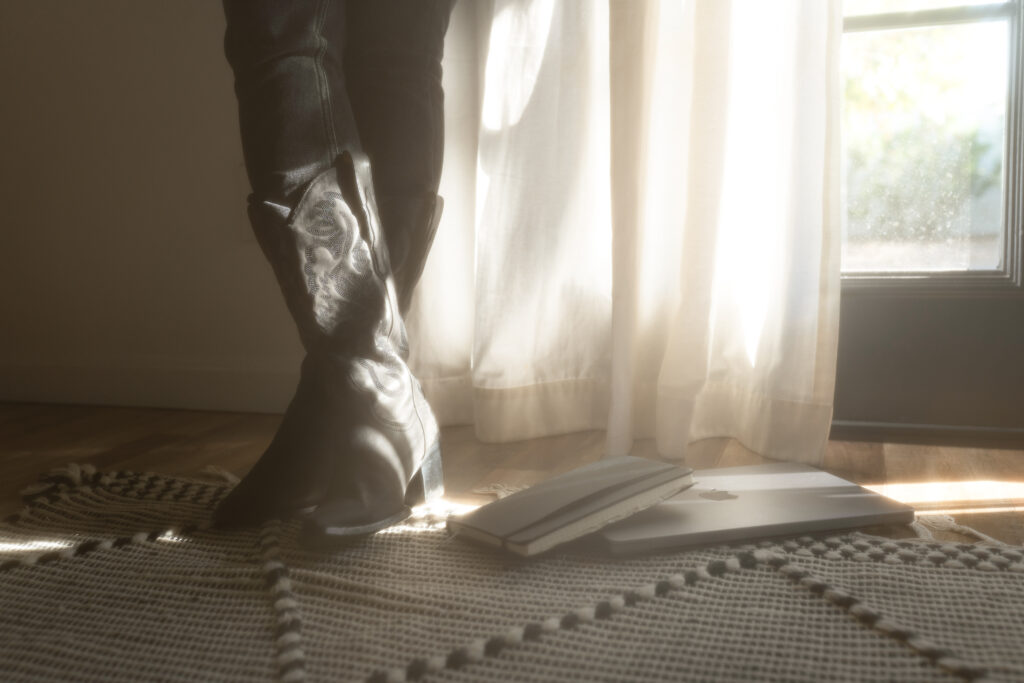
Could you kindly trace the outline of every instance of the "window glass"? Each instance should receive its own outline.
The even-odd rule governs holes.
[[[843,269],[844,273],[974,270],[1001,269],[1003,247],[1002,188],[1009,29],[1006,20],[922,28],[856,32],[843,36],[843,132],[847,214],[844,228]]]

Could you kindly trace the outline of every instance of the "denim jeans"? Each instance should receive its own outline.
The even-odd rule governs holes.
[[[253,193],[251,201],[267,201],[291,207],[304,185],[333,164],[339,153],[346,148],[362,150],[369,157],[384,228],[400,223],[403,199],[436,193],[440,177],[444,139],[441,58],[453,0],[223,0],[227,22],[225,53],[234,73],[244,157]]]

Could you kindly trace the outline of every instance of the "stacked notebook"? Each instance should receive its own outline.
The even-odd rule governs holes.
[[[448,522],[449,529],[465,538],[503,548],[520,555],[531,556],[598,530],[613,522],[627,518],[668,498],[692,484],[692,469],[630,456],[602,460],[555,477],[535,486],[489,504]]]

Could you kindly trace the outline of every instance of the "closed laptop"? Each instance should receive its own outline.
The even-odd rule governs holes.
[[[769,537],[813,533],[880,524],[908,524],[914,520],[913,509],[841,478],[810,466],[793,463],[775,463],[764,465],[698,470],[693,473],[694,485],[650,508],[602,529],[599,534],[611,552],[620,555],[675,548],[753,540]]]

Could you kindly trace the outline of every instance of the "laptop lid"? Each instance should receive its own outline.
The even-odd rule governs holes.
[[[813,467],[795,463],[773,463],[764,465],[698,470],[693,473],[693,486],[655,506],[605,528],[599,532],[611,553],[621,555],[665,549],[744,541],[776,536],[836,530],[879,524],[905,524],[914,521],[912,508]]]

